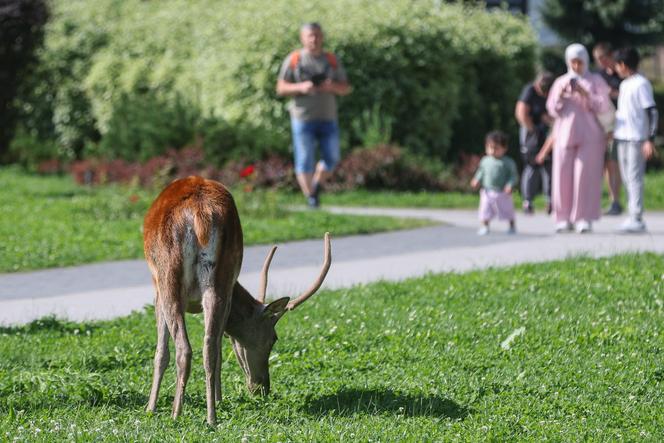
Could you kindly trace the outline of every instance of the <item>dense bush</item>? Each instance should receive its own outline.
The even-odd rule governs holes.
[[[33,53],[35,47],[40,44],[43,36],[43,28],[48,16],[46,0],[0,0],[0,157],[0,161],[7,160],[7,153],[9,144],[13,136],[15,121],[17,113],[13,102],[20,87],[22,79],[26,76],[27,70],[34,58]]]
[[[91,145],[107,154],[143,158],[136,150],[146,149],[153,153],[202,135],[206,151],[220,153],[217,162],[233,156],[234,149],[259,157],[266,152],[288,153],[290,135],[284,101],[275,98],[274,85],[281,61],[298,44],[297,31],[302,20],[320,20],[326,29],[327,48],[336,52],[346,67],[355,92],[340,102],[340,115],[345,147],[354,146],[367,137],[362,120],[367,112],[380,112],[379,121],[388,122],[392,139],[413,152],[449,159],[459,149],[481,149],[482,133],[492,128],[513,126],[512,109],[521,85],[532,77],[536,41],[526,22],[505,12],[488,12],[421,0],[369,1],[342,0],[314,5],[304,0],[275,1],[257,0],[241,4],[208,0],[147,2],[138,0],[81,2],[54,1],[54,20],[49,24],[45,49],[41,53],[42,68],[34,84],[44,85],[24,100],[24,108],[32,110],[24,123],[26,133],[57,140],[75,158]],[[184,103],[189,111],[166,126],[158,113],[175,115]],[[125,111],[129,103],[148,112]]]
[[[395,146],[381,145],[376,147],[355,149],[343,158],[326,187],[330,190],[353,190],[358,188],[378,190],[419,191],[425,190],[432,191],[445,190],[449,189],[451,174],[440,162],[411,154]]]
[[[249,188],[275,188],[297,190],[291,161],[277,155],[270,155],[260,160],[231,160],[221,168],[212,167],[205,160],[205,152],[198,146],[189,146],[179,150],[171,149],[164,154],[154,157],[146,162],[131,162],[121,159],[107,160],[94,158],[73,162],[69,170],[78,184],[128,183],[157,188],[162,187],[174,179],[194,174],[217,180],[229,186],[242,185]],[[370,148],[355,149],[345,156],[326,185],[327,191],[342,191],[359,189],[418,191],[458,190],[457,181],[449,168],[444,166],[442,162],[411,154],[397,146],[380,145]],[[52,162],[40,163],[39,169],[45,171],[63,169]],[[464,183],[468,181],[466,176],[462,176]],[[463,175],[464,169],[460,167],[459,172]]]

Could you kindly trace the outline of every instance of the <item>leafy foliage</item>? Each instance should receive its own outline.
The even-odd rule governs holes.
[[[325,188],[335,191],[361,189],[371,190],[416,191],[426,190],[431,191],[449,190],[452,186],[452,173],[439,161],[425,158],[411,154],[399,147],[387,145],[382,145],[369,148],[355,149],[343,158]]]
[[[616,47],[629,46],[650,45],[660,43],[664,35],[664,0],[615,0],[593,1],[563,0],[546,0],[542,8],[542,16],[547,25],[565,39],[580,42],[591,47],[596,43],[602,41],[609,42]]]
[[[9,143],[14,134],[14,127],[16,116],[16,110],[13,102],[21,83],[21,79],[26,76],[29,66],[34,59],[33,51],[41,42],[43,35],[43,28],[48,16],[47,3],[43,0],[0,0],[0,86],[0,140],[0,161],[6,160]]]
[[[205,426],[205,386],[201,353],[204,324],[200,315],[187,315],[187,326],[194,354],[183,415],[174,422],[169,415],[175,375],[173,347],[156,414],[145,414],[153,361],[155,330],[153,308],[108,322],[73,323],[47,318],[22,327],[0,329],[0,435],[6,440],[33,441],[76,440],[169,441],[176,438],[199,441],[469,441],[615,441],[661,441],[664,437],[664,397],[660,394],[664,380],[663,280],[664,256],[647,254],[601,259],[581,258],[460,274],[432,275],[399,283],[381,283],[319,293],[297,311],[286,315],[277,326],[279,337],[271,357],[271,394],[266,400],[249,396],[244,385],[244,378],[226,339],[223,345],[223,400],[218,410],[220,425],[214,430]]]
[[[281,61],[298,44],[297,31],[302,19],[316,19],[324,24],[328,48],[339,55],[355,88],[353,94],[341,100],[340,115],[346,147],[360,143],[367,131],[356,123],[380,104],[379,119],[394,140],[411,151],[447,159],[462,145],[481,145],[482,132],[492,128],[512,126],[512,106],[522,84],[531,78],[536,39],[525,22],[504,12],[487,13],[480,9],[449,5],[436,6],[429,1],[343,0],[316,5],[304,0],[247,2],[240,7],[234,2],[168,0],[161,2],[102,0],[95,2],[54,1],[54,20],[50,23],[34,92],[22,104],[32,111],[23,121],[27,133],[48,139],[56,137],[72,157],[80,157],[85,147],[102,139],[101,150],[109,155],[146,157],[135,149],[153,151],[192,141],[193,134],[202,135],[207,153],[223,153],[212,160],[222,162],[239,150],[257,157],[268,151],[287,155],[290,138],[285,104],[275,98],[274,85]],[[158,113],[177,117],[166,125]],[[189,110],[181,115],[182,105]]]

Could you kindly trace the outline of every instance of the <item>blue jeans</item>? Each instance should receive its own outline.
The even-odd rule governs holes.
[[[305,173],[313,173],[315,168],[315,152],[317,144],[320,150],[321,161],[326,171],[330,171],[335,167],[339,160],[340,155],[339,134],[339,129],[336,121],[325,120],[303,121],[295,119],[291,119],[291,124],[294,150],[295,170],[296,174]]]

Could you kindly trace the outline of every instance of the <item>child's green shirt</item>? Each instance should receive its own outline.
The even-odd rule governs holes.
[[[518,181],[518,177],[516,163],[510,158],[506,156],[499,158],[487,155],[482,158],[477,171],[474,177],[480,184],[483,189],[499,191],[503,191],[506,185],[509,184],[514,188]]]

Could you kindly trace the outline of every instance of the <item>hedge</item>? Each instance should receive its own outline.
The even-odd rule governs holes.
[[[282,59],[298,45],[298,28],[303,21],[321,21],[326,33],[326,47],[338,54],[346,68],[355,92],[340,101],[340,119],[345,148],[357,145],[373,128],[366,128],[366,121],[390,122],[391,140],[418,154],[433,155],[443,159],[454,158],[459,150],[480,151],[484,132],[497,127],[514,131],[513,106],[522,85],[532,78],[537,42],[526,20],[501,11],[489,11],[422,0],[337,0],[314,5],[306,0],[254,0],[245,2],[202,0],[164,0],[156,3],[137,0],[52,0],[53,17],[47,28],[45,47],[39,53],[41,67],[32,80],[32,94],[23,98],[22,137],[15,142],[17,151],[30,144],[29,137],[58,142],[61,156],[74,158],[90,154],[137,159],[204,137],[206,149],[218,163],[239,153],[260,156],[268,152],[288,153],[290,141],[286,101],[275,97],[275,81]],[[370,112],[380,112],[380,119],[365,118]]]

